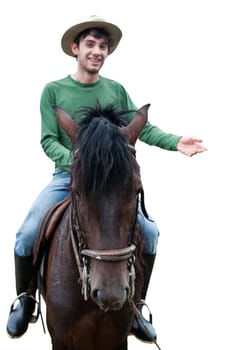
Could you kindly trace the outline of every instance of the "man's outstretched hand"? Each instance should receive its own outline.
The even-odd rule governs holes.
[[[198,138],[192,137],[182,136],[184,137],[181,137],[177,145],[177,150],[189,157],[191,157],[196,154],[199,153],[201,153],[207,150],[207,148],[202,144],[202,140]]]

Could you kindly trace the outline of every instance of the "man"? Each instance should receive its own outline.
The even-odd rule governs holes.
[[[79,107],[95,105],[97,101],[101,104],[117,103],[119,109],[128,110],[136,110],[137,108],[122,85],[112,80],[103,77],[98,74],[106,59],[116,48],[122,36],[121,30],[115,25],[106,21],[102,18],[93,16],[88,19],[70,28],[64,33],[61,43],[62,48],[65,53],[77,59],[77,71],[63,79],[52,82],[46,85],[41,95],[41,144],[44,151],[55,164],[55,171],[51,183],[41,192],[31,208],[27,217],[17,233],[14,252],[15,256],[16,289],[18,303],[12,305],[7,325],[7,332],[12,338],[21,336],[26,332],[35,307],[36,276],[32,261],[33,245],[41,219],[49,207],[66,197],[69,193],[70,173],[70,166],[72,162],[71,151],[72,147],[68,138],[59,128],[56,119],[53,105],[60,105],[74,120],[78,121],[80,117],[76,112]],[[140,139],[148,144],[157,146],[168,150],[179,151],[188,156],[203,152],[205,148],[199,139],[168,134],[148,122],[141,134]],[[159,233],[155,222],[151,219],[146,219],[139,207],[138,220],[143,230],[145,243],[144,258],[147,268],[142,298],[145,299],[155,257],[157,241]],[[141,314],[135,320],[131,332],[142,340],[151,342],[156,340],[156,333],[152,325]],[[128,119],[134,116],[128,115]]]

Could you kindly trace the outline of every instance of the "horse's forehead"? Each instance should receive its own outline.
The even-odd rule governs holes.
[[[116,190],[102,193],[101,196],[94,196],[96,195],[88,196],[84,195],[79,197],[79,207],[82,217],[88,224],[93,225],[100,225],[100,226],[109,221],[111,222],[118,219],[123,219],[125,212],[133,214],[134,209],[137,201],[137,187],[132,190],[126,192],[126,189],[123,191]],[[128,221],[128,217],[128,216],[124,218]],[[89,213],[87,218],[86,213]]]
[[[124,191],[120,191],[117,189],[113,190],[110,190],[112,191],[102,193],[101,196],[97,195],[95,196],[94,194],[90,196],[83,196],[83,207],[87,208],[92,212],[98,213],[99,212],[107,213],[111,210],[117,210],[121,208],[123,204],[130,202],[134,197],[135,199],[136,195],[132,195],[131,191],[129,192],[125,189]]]

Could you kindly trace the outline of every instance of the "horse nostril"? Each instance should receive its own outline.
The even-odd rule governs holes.
[[[98,289],[94,289],[93,291],[92,289],[91,295],[94,300],[100,305],[103,306],[103,305],[107,304],[107,300],[108,300],[106,293],[105,294],[104,290]]]
[[[96,302],[98,299],[98,291],[99,290],[95,289],[91,291],[91,295],[92,299],[94,299]]]
[[[104,300],[104,292],[102,292],[102,291],[98,289],[95,289],[91,291],[91,295],[92,299],[96,302],[103,311],[108,311],[109,307],[107,300]]]

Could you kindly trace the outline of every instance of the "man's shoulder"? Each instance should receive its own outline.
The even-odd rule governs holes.
[[[108,78],[101,76],[101,80],[102,84],[108,85],[113,87],[117,87],[118,88],[123,89],[123,87],[118,81]]]
[[[51,81],[46,84],[47,87],[53,87],[57,86],[64,85],[68,84],[70,81],[70,80],[69,76],[66,76],[66,77],[59,79]]]

